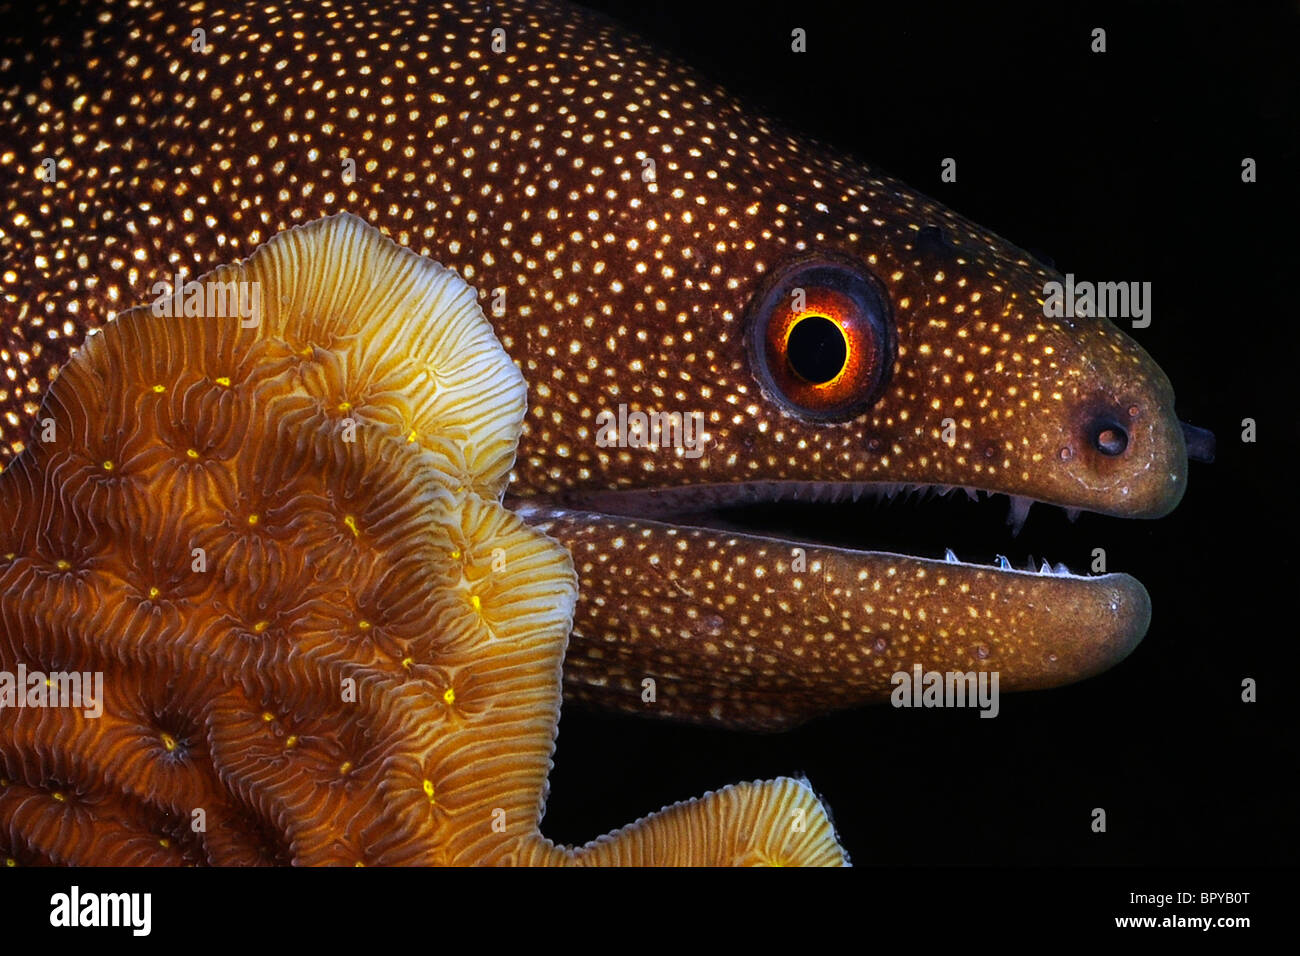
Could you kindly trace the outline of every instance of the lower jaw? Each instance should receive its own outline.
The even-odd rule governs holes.
[[[509,502],[524,520],[561,541],[572,553],[580,581],[580,596],[565,673],[569,696],[603,707],[752,730],[780,730],[822,713],[891,699],[896,674],[913,670],[997,674],[999,690],[1035,690],[1068,684],[1106,670],[1130,653],[1148,629],[1150,601],[1140,582],[1125,574],[1075,575],[1056,565],[1020,572],[1004,559],[990,565],[793,540],[734,526],[736,514],[715,511],[674,516],[666,505],[684,500],[676,493],[649,497],[615,493],[562,503],[520,497]],[[659,689],[652,707],[643,700],[647,678]],[[718,501],[712,493],[695,497],[698,504]],[[636,508],[652,511],[653,517],[622,513]]]

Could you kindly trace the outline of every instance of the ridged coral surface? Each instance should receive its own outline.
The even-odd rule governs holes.
[[[245,261],[198,279],[197,288],[243,292],[254,314],[159,315],[150,305],[131,310],[91,337],[49,390],[35,440],[0,478],[0,672],[102,672],[104,692],[94,706],[0,708],[0,855],[8,862],[117,864],[844,863],[824,810],[805,783],[789,780],[739,785],[669,809],[578,850],[556,847],[538,833],[560,706],[560,670],[577,590],[568,553],[499,506],[524,414],[525,383],[495,339],[472,290],[449,270],[400,248],[357,218],[343,214],[282,233]]]

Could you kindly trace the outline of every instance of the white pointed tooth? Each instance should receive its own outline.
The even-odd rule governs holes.
[[[1071,523],[1076,522],[1082,510],[1078,508],[1066,508],[1065,512],[1068,519]]]
[[[959,560],[951,548],[945,549],[945,561],[948,563],[960,563]]]
[[[1013,536],[1018,535],[1025,523],[1033,503],[1032,499],[1016,496],[1011,496],[1007,520],[1007,524],[1011,527]]]
[[[978,501],[979,496],[977,490],[967,487],[960,489],[963,490],[970,500],[974,501]]]
[[[996,559],[998,566],[1001,570],[1013,570],[1011,563],[1004,555],[997,555]]]
[[[1039,571],[1040,574],[1051,574],[1053,570],[1051,565],[1047,559],[1043,559],[1040,566]]]
[[[1069,575],[1070,572],[1064,563],[1057,563],[1054,569],[1057,575]]]

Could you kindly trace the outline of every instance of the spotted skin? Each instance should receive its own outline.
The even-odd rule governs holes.
[[[767,730],[889,693],[881,675],[911,664],[1000,670],[1004,687],[1050,687],[1096,673],[1123,657],[1145,633],[1150,607],[1140,584],[1120,574],[1090,579],[1028,575],[872,553],[804,548],[766,538],[676,528],[636,494],[614,503],[609,492],[710,487],[709,502],[772,497],[877,482],[971,487],[1122,516],[1160,516],[1176,505],[1186,485],[1186,453],[1166,376],[1137,344],[1104,319],[1045,319],[1042,284],[1055,276],[1015,247],[899,183],[771,122],[603,18],[561,3],[317,3],[299,8],[252,2],[170,4],[147,0],[42,9],[34,15],[47,41],[0,40],[0,311],[3,321],[0,437],[12,453],[27,441],[43,389],[88,330],[151,295],[156,284],[244,256],[281,229],[345,209],[360,215],[402,244],[452,267],[477,287],[502,342],[529,381],[529,410],[509,494],[527,516],[575,551],[583,594],[566,670],[569,695],[625,710]],[[886,388],[869,410],[844,423],[808,421],[761,384],[746,347],[750,305],[772,273],[808,256],[834,255],[873,275],[885,291],[897,348]],[[595,416],[622,403],[632,409],[700,412],[706,423],[705,453],[598,446]],[[1122,455],[1100,454],[1092,436],[1099,419],[1121,422],[1129,437]],[[741,583],[762,568],[763,589]]]
[[[604,638],[586,641],[565,663],[570,695],[597,704],[613,699],[649,711],[698,714],[699,701],[708,701],[701,720],[772,730],[830,711],[888,698],[895,689],[890,677],[919,663],[925,671],[1000,671],[999,693],[1056,684],[1064,672],[1083,678],[1104,669],[1145,631],[1151,610],[1145,589],[1130,576],[1115,574],[1093,579],[1010,572],[886,554],[864,560],[863,553],[805,545],[799,558],[788,543],[647,522],[612,521],[591,513],[548,512],[525,505],[523,517],[570,547],[582,586],[593,593],[577,607],[574,632]],[[646,701],[645,661],[654,661],[654,705]]]

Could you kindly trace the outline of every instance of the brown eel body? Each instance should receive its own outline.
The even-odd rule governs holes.
[[[565,666],[566,696],[607,708],[741,728],[779,729],[832,710],[888,699],[896,671],[998,671],[1002,690],[1053,687],[1100,672],[1125,656],[1146,633],[1151,605],[1142,584],[1124,574],[1085,576],[822,546],[694,526],[684,515],[722,506],[805,498],[837,503],[900,486],[975,490],[1127,517],[1159,517],[1175,506],[1186,488],[1187,450],[1166,377],[1142,348],[1105,318],[1048,318],[1043,285],[1060,277],[1012,245],[899,183],[771,122],[604,18],[562,3],[165,3],[146,0],[41,9],[44,45],[0,40],[0,434],[9,455],[30,441],[43,390],[86,333],[175,280],[248,255],[277,231],[344,210],[365,218],[399,243],[452,267],[469,281],[528,384],[528,413],[506,503],[572,551],[581,592]],[[843,331],[844,371],[824,378],[799,372],[792,323],[811,316]],[[641,412],[678,416],[680,442],[605,441],[600,423]],[[685,423],[700,423],[690,448]]]

